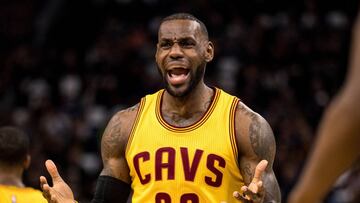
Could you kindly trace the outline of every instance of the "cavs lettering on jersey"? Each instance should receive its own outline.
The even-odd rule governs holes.
[[[238,155],[234,130],[234,116],[238,99],[215,87],[215,96],[207,111],[199,121],[187,127],[176,127],[167,123],[160,113],[163,90],[151,95],[147,95],[141,101],[137,117],[128,142],[126,153],[126,157],[130,170],[133,191],[132,202],[137,203],[198,203],[225,203],[236,202],[232,195],[233,191],[238,190],[245,184],[238,168],[237,159]]]
[[[14,186],[0,185],[0,203],[47,203],[46,199],[43,197],[41,191],[29,187],[23,188],[22,188]]]

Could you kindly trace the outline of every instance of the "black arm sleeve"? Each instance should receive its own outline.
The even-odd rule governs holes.
[[[97,183],[94,197],[91,203],[126,203],[129,196],[131,190],[131,186],[129,184],[117,179],[110,176],[99,176]]]

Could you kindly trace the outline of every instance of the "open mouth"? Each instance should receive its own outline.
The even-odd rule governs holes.
[[[168,80],[171,85],[180,85],[186,82],[187,78],[188,80],[190,70],[189,69],[181,68],[175,68],[170,70],[169,69],[167,76],[168,74]]]

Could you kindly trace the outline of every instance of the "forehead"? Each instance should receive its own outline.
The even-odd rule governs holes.
[[[200,29],[200,25],[198,22],[191,20],[184,20],[180,19],[178,20],[171,20],[163,22],[160,27],[158,35],[159,39],[165,38],[168,39],[175,39],[189,37],[195,38],[195,39],[200,37],[201,35]]]

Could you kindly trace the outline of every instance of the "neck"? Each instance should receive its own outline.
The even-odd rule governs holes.
[[[6,167],[0,166],[0,185],[6,185],[20,187],[24,187],[22,180],[23,169],[19,167]]]
[[[170,112],[175,113],[179,116],[186,117],[190,117],[195,113],[201,113],[201,112],[205,113],[212,100],[213,95],[214,93],[213,89],[212,89],[204,84],[197,86],[193,91],[186,96],[184,97],[176,97],[172,96],[166,92],[165,93],[163,97],[162,108],[162,112]]]

